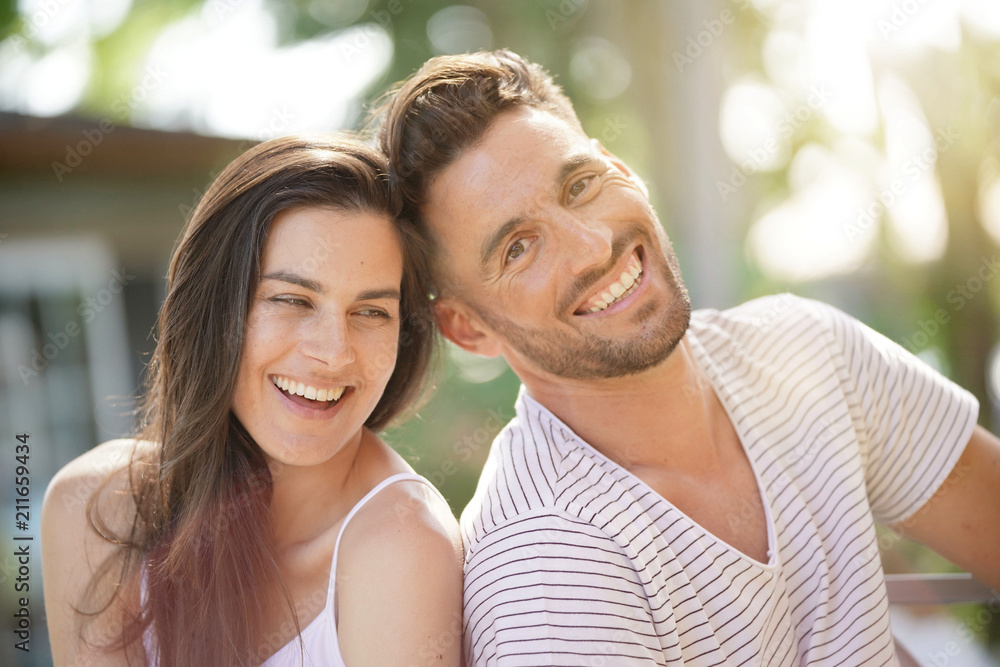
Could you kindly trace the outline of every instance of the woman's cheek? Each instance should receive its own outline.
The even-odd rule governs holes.
[[[399,336],[398,327],[387,327],[383,331],[374,332],[373,336],[365,340],[366,348],[366,363],[365,374],[366,380],[384,387],[395,368]]]

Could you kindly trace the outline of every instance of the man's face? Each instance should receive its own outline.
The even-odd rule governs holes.
[[[691,308],[673,250],[641,187],[624,165],[573,126],[547,112],[521,107],[498,115],[484,136],[431,182],[423,214],[440,245],[437,273],[443,282],[437,308],[445,334],[464,348],[486,355],[503,354],[516,372],[585,380],[631,375],[656,365],[668,356],[686,332]]]

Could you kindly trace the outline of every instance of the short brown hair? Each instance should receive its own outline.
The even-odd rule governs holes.
[[[408,207],[418,214],[425,201],[427,185],[466,149],[482,137],[498,114],[518,106],[525,106],[547,111],[576,127],[582,129],[570,101],[548,73],[539,66],[504,48],[497,51],[435,57],[427,61],[414,75],[397,85],[386,102],[377,109],[379,144],[389,159],[391,177]]]

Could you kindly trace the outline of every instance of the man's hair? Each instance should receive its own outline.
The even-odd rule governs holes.
[[[520,105],[546,111],[582,130],[570,100],[539,65],[527,61],[512,51],[502,50],[436,57],[429,60],[413,75],[396,86],[376,112],[379,145],[390,160],[390,175],[411,214],[419,218],[420,209],[426,201],[426,190],[432,180],[456,160],[463,150],[479,141],[499,114]]]

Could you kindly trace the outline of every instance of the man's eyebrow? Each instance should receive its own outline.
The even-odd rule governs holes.
[[[485,240],[481,248],[481,266],[486,267],[499,248],[505,238],[524,221],[523,216],[518,216],[507,221]],[[555,183],[556,189],[561,188],[567,179],[582,166],[598,161],[592,153],[575,153],[565,159],[559,170]]]
[[[481,249],[481,263],[483,267],[486,267],[496,253],[506,237],[513,231],[522,224],[524,220],[524,216],[518,216],[507,221],[491,234],[483,243]]]
[[[324,294],[325,290],[321,284],[316,281],[306,278],[294,273],[286,271],[275,271],[262,276],[261,280],[274,280],[288,283],[296,285],[320,294]]]
[[[560,188],[571,175],[581,167],[600,160],[594,154],[590,153],[578,153],[570,156],[564,161],[559,171],[556,182],[556,188]]]

